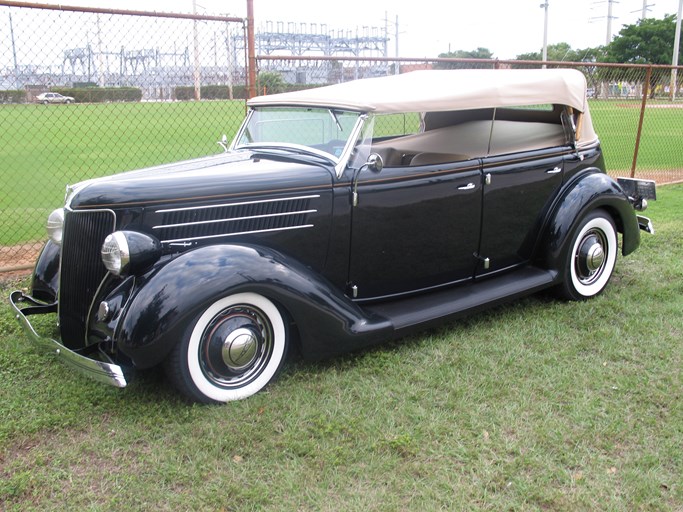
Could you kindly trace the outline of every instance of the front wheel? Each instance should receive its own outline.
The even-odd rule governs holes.
[[[188,335],[177,344],[167,361],[166,368],[168,377],[180,391],[193,401],[208,403],[225,402],[246,398],[263,389],[276,375],[281,367],[287,352],[287,329],[280,310],[268,299],[255,293],[240,293],[217,300],[201,313]]]
[[[584,300],[597,295],[603,291],[611,277],[616,263],[618,247],[616,228],[609,214],[602,210],[595,210],[586,216],[577,228],[566,256],[564,272],[565,276],[560,291],[563,296],[572,300]]]

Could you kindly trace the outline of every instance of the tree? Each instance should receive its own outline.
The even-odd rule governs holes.
[[[457,50],[453,52],[448,52],[439,54],[439,58],[468,59],[486,59],[490,60],[493,59],[493,54],[488,48],[479,47],[475,50],[469,51],[461,50]],[[437,62],[433,67],[437,69],[455,69],[470,68],[475,67],[471,64],[451,62]]]
[[[620,63],[653,64],[671,64],[676,27],[676,15],[668,15],[661,19],[648,18],[639,20],[636,24],[625,25],[609,44],[606,48],[605,62]],[[679,60],[683,60],[683,48],[680,49]]]
[[[263,71],[259,73],[257,81],[258,85],[258,94],[274,94],[284,92],[286,86],[284,80],[280,74],[275,72]]]
[[[595,48],[579,49],[574,50],[568,43],[564,42],[547,46],[547,60],[561,62],[595,62],[602,53],[602,47]],[[539,52],[531,52],[517,55],[516,60],[523,60],[540,61],[543,53]]]

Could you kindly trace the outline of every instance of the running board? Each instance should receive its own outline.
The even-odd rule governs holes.
[[[448,318],[454,318],[492,307],[505,302],[542,290],[555,284],[558,273],[533,267],[524,267],[520,269],[500,276],[483,279],[464,285],[400,300],[365,306],[364,309],[382,316],[392,322],[396,333],[402,335],[408,333],[399,331],[408,331],[428,327],[433,323],[441,322]]]

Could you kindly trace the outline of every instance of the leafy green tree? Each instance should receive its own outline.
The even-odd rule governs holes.
[[[606,51],[602,61],[612,63],[651,64],[671,64],[676,28],[676,15],[667,15],[662,19],[649,18],[630,25],[624,25],[617,36],[606,46]],[[622,81],[631,83],[644,81],[644,71],[639,75],[635,75],[633,70],[620,69],[618,70],[602,70],[600,76],[614,84]],[[651,98],[662,92],[670,79],[670,74],[668,70],[662,69],[656,69],[652,72],[649,91]],[[683,59],[683,47],[679,54],[679,61]]]
[[[258,89],[257,94],[274,94],[284,92],[286,87],[284,80],[279,73],[264,71],[258,74],[257,85],[258,83]]]
[[[487,48],[480,47],[471,51],[459,50],[439,54],[439,58],[475,59],[485,59],[489,60],[493,59],[493,53]],[[470,63],[442,62],[438,62],[433,66],[437,69],[454,69],[471,68],[474,66]]]
[[[561,62],[593,62],[597,60],[602,53],[602,47],[573,50],[568,43],[564,42],[547,46],[547,60]],[[542,51],[521,54],[516,57],[517,60],[528,60],[533,61],[542,59]]]
[[[625,25],[606,48],[605,62],[647,64],[670,64],[672,60],[676,25],[676,15],[668,15],[661,19],[648,18],[639,20],[636,24]],[[683,47],[679,55],[679,61],[683,60]]]
[[[493,59],[493,54],[488,48],[479,47],[475,50],[469,51],[461,50],[457,50],[453,52],[449,52],[440,54],[438,58],[464,58],[487,59]]]

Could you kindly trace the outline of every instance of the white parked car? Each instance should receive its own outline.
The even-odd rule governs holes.
[[[41,94],[36,97],[37,101],[44,104],[57,103],[64,103],[68,104],[76,101],[73,97],[65,96],[58,93],[52,92],[47,92]]]

